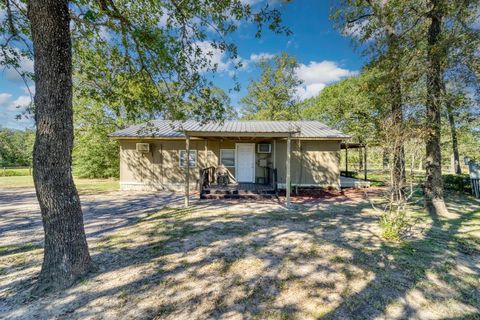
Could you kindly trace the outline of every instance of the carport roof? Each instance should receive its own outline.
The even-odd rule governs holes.
[[[264,136],[275,137],[273,136],[284,137],[290,135],[294,137],[301,138],[338,139],[345,139],[350,137],[341,132],[331,128],[317,121],[226,121],[222,123],[218,122],[209,122],[203,123],[191,120],[185,121],[154,120],[140,125],[134,125],[110,134],[110,137],[117,138],[178,138],[188,136],[232,136],[241,135]]]

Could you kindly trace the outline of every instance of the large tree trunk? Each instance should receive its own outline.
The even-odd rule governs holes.
[[[425,196],[425,205],[430,214],[447,214],[448,212],[444,200],[444,195],[441,166],[441,151],[440,147],[441,127],[441,101],[443,82],[443,74],[442,59],[443,51],[439,47],[440,36],[442,31],[442,23],[443,15],[441,12],[441,0],[431,0],[430,24],[428,31],[428,52],[427,81],[426,120],[427,137],[426,140],[426,178],[424,190]]]
[[[458,144],[457,135],[454,116],[451,104],[447,100],[446,110],[447,108],[447,115],[449,123],[452,142],[453,159],[452,164],[453,173],[457,174],[461,174],[460,160],[459,157]]]
[[[33,156],[33,176],[38,200],[40,205],[45,237],[44,259],[38,282],[38,289],[63,288],[69,286],[78,278],[89,271],[91,264],[83,223],[83,217],[79,197],[73,181],[71,169],[72,160],[71,156],[73,144],[72,74],[72,60],[68,0],[31,0],[28,4],[28,16],[30,21],[34,51],[34,68],[36,92],[34,97],[36,124],[37,128]]]

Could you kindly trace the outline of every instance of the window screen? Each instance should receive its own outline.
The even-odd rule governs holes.
[[[197,150],[190,150],[189,165],[191,167],[196,167],[197,163]],[[186,150],[180,150],[180,167],[186,167]]]
[[[235,150],[233,149],[224,149],[220,150],[220,163],[224,165],[226,167],[235,167]]]

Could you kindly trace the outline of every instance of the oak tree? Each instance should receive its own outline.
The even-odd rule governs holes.
[[[297,120],[299,116],[297,89],[301,82],[296,73],[298,66],[297,60],[293,57],[285,53],[283,53],[267,59],[262,59],[257,63],[260,70],[260,76],[258,80],[252,80],[249,85],[247,95],[241,99],[242,109],[242,118],[250,120]]]
[[[144,101],[149,101],[150,112],[160,114],[167,118],[182,108],[183,104],[199,96],[205,101],[215,101],[215,96],[209,96],[211,83],[206,73],[217,70],[217,63],[211,58],[219,52],[234,60],[237,56],[235,45],[227,41],[227,35],[236,30],[239,21],[254,23],[258,26],[257,37],[265,26],[276,32],[288,32],[281,26],[279,11],[266,7],[254,8],[240,0],[190,0],[186,1],[168,0],[161,1],[91,0],[5,0],[0,3],[1,21],[0,64],[18,70],[23,77],[29,77],[20,68],[21,59],[33,58],[35,87],[34,108],[36,135],[33,156],[33,176],[41,212],[45,236],[44,258],[38,281],[38,289],[66,287],[91,270],[92,262],[87,245],[79,196],[72,178],[73,118],[72,97],[75,84],[71,75],[80,73],[85,81],[82,90],[103,97],[107,101],[115,101],[118,94],[125,102],[132,76],[146,91],[139,101],[130,101],[124,105],[127,114],[134,114]],[[213,109],[204,109],[201,104],[191,104],[198,107],[190,112],[208,117]]]

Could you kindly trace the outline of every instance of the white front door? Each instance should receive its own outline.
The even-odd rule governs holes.
[[[237,143],[236,146],[236,169],[235,167],[236,178],[238,182],[254,182],[255,176],[255,143]]]

